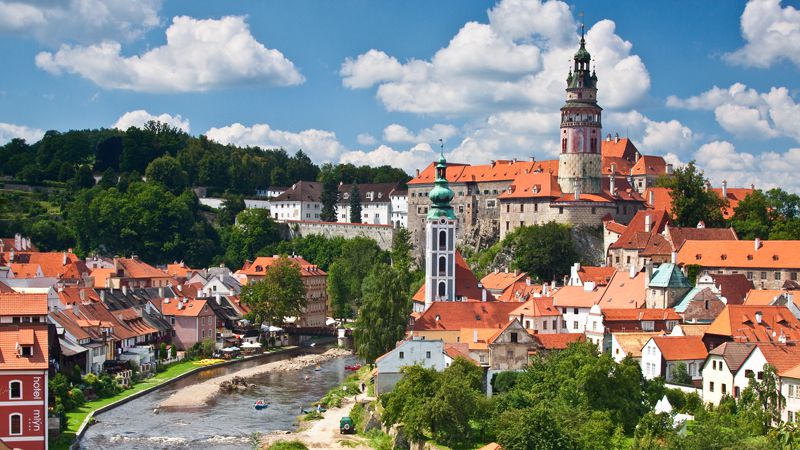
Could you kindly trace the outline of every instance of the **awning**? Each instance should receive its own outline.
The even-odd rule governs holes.
[[[261,343],[255,342],[256,343],[245,342],[242,344],[242,348],[259,348],[261,347]]]
[[[71,343],[64,339],[60,338],[59,337],[59,341],[61,349],[61,353],[65,356],[69,357],[88,351],[87,349],[77,344]]]
[[[279,332],[284,330],[282,328],[271,325],[262,325],[261,328],[262,331],[271,332]]]

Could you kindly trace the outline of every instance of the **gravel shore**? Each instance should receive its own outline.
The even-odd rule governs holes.
[[[233,373],[210,379],[200,383],[182,388],[167,399],[161,402],[160,407],[187,408],[203,406],[210,400],[219,393],[221,383],[237,377],[249,378],[268,372],[282,372],[299,370],[337,357],[351,355],[350,351],[338,348],[332,348],[321,354],[302,355],[291,359],[267,363],[254,367],[243,369]]]

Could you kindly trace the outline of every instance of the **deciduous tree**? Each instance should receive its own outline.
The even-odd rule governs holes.
[[[410,301],[406,293],[402,274],[385,263],[376,263],[363,282],[363,297],[354,328],[354,340],[357,355],[371,364],[381,355],[394,348],[398,340],[403,338],[411,309]]]
[[[265,269],[264,279],[255,283],[244,285],[241,294],[241,302],[248,306],[251,310],[247,318],[257,325],[264,323],[278,325],[283,324],[286,317],[299,316],[306,306],[306,296],[299,265],[283,255],[276,261]]]

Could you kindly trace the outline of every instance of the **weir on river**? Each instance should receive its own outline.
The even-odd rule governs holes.
[[[280,359],[278,354],[275,357],[217,368],[193,375],[96,416],[97,423],[89,427],[80,443],[80,449],[128,449],[133,450],[187,448],[198,448],[220,450],[249,448],[251,434],[255,432],[266,433],[277,430],[294,430],[301,408],[308,408],[330,389],[340,384],[347,375],[344,366],[355,362],[353,357],[336,358],[322,363],[318,372],[313,366],[294,371],[268,373],[249,379],[256,387],[243,392],[217,395],[206,407],[186,409],[161,409],[157,415],[153,411],[162,401],[181,388],[207,379]],[[271,404],[267,409],[256,411],[252,405],[259,397]]]

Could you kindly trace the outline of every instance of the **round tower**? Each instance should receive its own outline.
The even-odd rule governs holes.
[[[574,56],[573,66],[567,78],[566,103],[561,109],[561,125],[560,129],[561,151],[559,158],[558,181],[563,193],[574,193],[577,186],[580,193],[601,193],[601,108],[597,103],[597,76],[590,68],[591,57],[585,47],[585,39],[582,25],[580,48]]]
[[[446,160],[442,153],[436,168],[435,186],[429,194],[431,205],[426,219],[426,246],[425,257],[426,261],[425,298],[426,310],[433,301],[453,301],[457,300],[455,293],[455,245],[457,221],[451,202],[454,197],[454,192],[450,189],[446,176]]]

